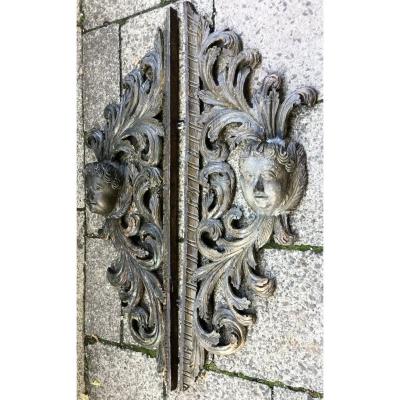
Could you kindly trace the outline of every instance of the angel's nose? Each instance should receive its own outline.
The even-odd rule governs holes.
[[[261,176],[259,176],[256,184],[255,189],[257,191],[263,192],[264,190],[263,180]]]

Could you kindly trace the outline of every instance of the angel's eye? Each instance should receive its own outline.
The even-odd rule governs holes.
[[[104,189],[103,188],[101,185],[96,185],[95,188],[96,191],[100,191]]]
[[[277,178],[275,173],[272,171],[267,171],[262,174],[262,175],[264,179],[269,181],[271,180],[275,180]]]

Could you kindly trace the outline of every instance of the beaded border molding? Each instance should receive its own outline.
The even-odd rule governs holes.
[[[277,74],[266,75],[256,90],[250,78],[262,59],[256,50],[243,50],[239,36],[231,30],[213,31],[209,23],[197,13],[190,3],[184,3],[185,85],[187,95],[185,135],[187,142],[185,174],[185,242],[182,289],[180,355],[181,364],[180,389],[190,387],[203,368],[207,354],[229,355],[245,346],[247,330],[255,322],[255,314],[246,292],[250,290],[260,296],[272,296],[277,283],[269,273],[262,273],[259,267],[258,252],[272,238],[278,244],[293,244],[294,236],[290,229],[289,213],[297,207],[305,191],[307,183],[306,156],[302,145],[290,140],[288,133],[288,118],[294,107],[301,105],[313,106],[317,100],[317,93],[312,87],[302,87],[281,100],[281,77]],[[240,189],[250,211],[246,217],[241,207],[235,205],[235,194]],[[228,160],[234,151],[239,152],[238,174]]]

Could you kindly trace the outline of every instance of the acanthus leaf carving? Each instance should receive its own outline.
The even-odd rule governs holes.
[[[268,273],[261,273],[257,253],[271,240],[284,245],[293,243],[294,237],[290,229],[289,213],[297,207],[303,197],[307,183],[306,155],[302,145],[290,139],[288,132],[288,122],[291,111],[299,105],[313,106],[317,100],[317,91],[310,87],[303,87],[295,91],[282,100],[281,91],[282,82],[279,74],[268,74],[256,89],[250,90],[251,77],[261,60],[260,54],[254,50],[243,50],[239,36],[231,30],[213,32],[205,19],[200,19],[198,36],[198,67],[200,82],[198,97],[204,107],[198,118],[201,129],[199,149],[202,157],[202,167],[199,171],[199,183],[201,187],[201,217],[198,223],[196,240],[201,261],[199,267],[194,271],[192,280],[197,286],[193,309],[193,339],[191,369],[193,376],[197,376],[204,362],[205,351],[220,355],[230,354],[244,347],[248,328],[255,322],[255,316],[248,293],[248,288],[257,295],[266,297],[272,295],[276,287],[276,280]],[[242,210],[233,203],[238,185],[252,213],[245,217]],[[239,151],[239,176],[238,178],[228,159],[232,151]]]
[[[164,329],[162,309],[165,302],[163,289],[161,268],[163,251],[162,228],[162,176],[161,165],[164,128],[159,119],[162,105],[164,87],[163,48],[162,34],[159,30],[152,50],[141,60],[140,65],[126,76],[123,82],[123,93],[119,104],[110,104],[104,109],[105,128],[93,130],[86,139],[87,146],[94,151],[97,161],[87,165],[85,169],[86,191],[86,201],[90,210],[106,217],[103,229],[103,235],[112,242],[118,253],[118,257],[107,270],[107,277],[110,284],[118,288],[123,308],[127,310],[129,329],[135,341],[141,346],[159,349],[159,369],[163,367],[163,355],[162,339]]]

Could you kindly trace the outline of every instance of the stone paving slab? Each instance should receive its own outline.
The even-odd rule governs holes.
[[[276,400],[310,400],[314,399],[308,394],[303,392],[297,392],[284,388],[278,387],[274,387],[274,392],[273,399]]]
[[[137,67],[140,61],[146,53],[154,48],[153,44],[156,37],[157,29],[163,27],[167,7],[159,8],[128,20],[121,28],[121,47],[122,77],[125,77],[133,68]]]
[[[232,377],[217,373],[211,372],[206,372],[203,376],[199,377],[195,385],[184,392],[176,393],[171,393],[168,398],[170,400],[230,400],[236,399],[247,400],[271,400],[271,389],[266,385],[241,379],[236,377]]]
[[[101,338],[119,342],[120,338],[120,319],[121,309],[119,296],[117,288],[111,286],[107,280],[106,276],[106,272],[111,263],[116,257],[116,253],[110,241],[99,239],[94,239],[88,238],[86,241],[86,276],[85,299],[85,331],[86,335],[94,335]]]
[[[102,127],[105,122],[103,115],[104,108],[110,103],[119,101],[119,39],[118,26],[113,25],[90,32],[83,35],[83,93],[84,121],[84,130],[87,132],[96,127]],[[98,236],[98,230],[103,226],[104,218],[99,215],[92,213],[86,208],[87,225],[85,234]],[[90,149],[86,148],[85,155],[85,164],[96,161],[94,154]],[[81,183],[82,192],[81,197],[84,198],[83,182]]]
[[[82,80],[83,76],[82,55],[82,37],[81,28],[77,28],[76,32],[77,46],[76,50],[77,54],[77,73],[76,96],[76,102],[77,112],[76,116],[77,120],[77,149],[76,147],[77,155],[77,208],[84,208],[84,181],[83,177],[84,157],[84,145],[83,124],[82,101]]]
[[[119,42],[118,25],[112,25],[87,33],[83,35],[83,83],[84,127],[85,133],[93,128],[103,126],[105,121],[103,115],[104,108],[111,102],[117,102],[119,98]]]
[[[268,71],[277,71],[283,74],[285,78],[285,87],[289,90],[293,90],[300,86],[311,85],[322,93],[323,72],[323,53],[322,0],[271,0],[267,1],[215,0],[216,15],[215,20],[217,29],[228,27],[240,34],[245,48],[258,49],[263,57],[262,67],[255,77],[262,76]]]
[[[257,321],[249,331],[246,346],[240,351],[230,356],[215,356],[214,361],[217,368],[271,381],[278,381],[291,386],[314,390],[318,392],[322,391],[322,293],[322,254],[316,254],[312,252],[289,251],[266,249],[261,256],[261,264],[265,270],[270,270],[277,280],[277,288],[275,294],[268,300],[255,296],[253,303],[257,313]]]
[[[307,156],[308,178],[308,185],[304,196],[299,206],[293,213],[291,220],[292,229],[296,233],[297,237],[296,244],[307,244],[317,246],[323,246],[323,104],[320,103],[311,108],[304,108],[300,111],[294,113],[294,117],[292,123],[291,137],[303,145]]]
[[[163,0],[83,0],[83,11],[85,16],[84,23],[84,28],[89,29],[100,26],[113,21],[128,17],[132,15],[152,8],[162,4]]]
[[[85,389],[84,382],[84,268],[85,246],[84,229],[85,215],[83,211],[77,213],[77,386],[78,394],[83,393]]]
[[[86,206],[86,219],[87,217],[86,224],[86,234],[90,236],[99,236],[99,231],[103,226],[105,221],[105,217],[101,215],[94,213],[92,213]]]
[[[137,352],[97,343],[86,347],[86,353],[88,362],[89,400],[163,400],[162,375],[156,372],[157,366],[156,359]]]

